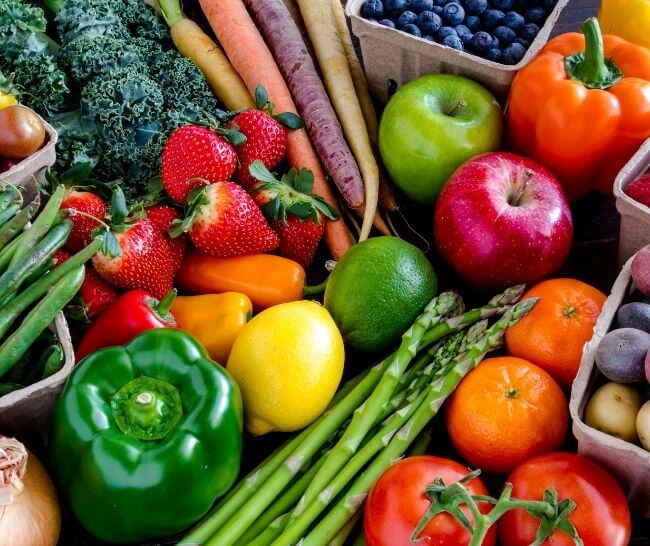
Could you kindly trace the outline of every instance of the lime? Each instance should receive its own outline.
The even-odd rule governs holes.
[[[328,282],[323,303],[336,322],[348,346],[366,352],[380,351],[395,344],[425,306],[435,296],[437,289],[437,280],[434,270],[425,255],[415,246],[399,238],[386,236],[369,239],[351,248],[337,264]]]

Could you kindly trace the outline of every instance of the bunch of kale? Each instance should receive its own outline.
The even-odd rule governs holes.
[[[122,178],[129,198],[137,198],[146,194],[147,180],[159,172],[161,152],[167,136],[176,128],[186,123],[209,120],[222,120],[224,115],[201,73],[193,62],[180,56],[172,45],[167,28],[150,6],[138,0],[51,0],[47,4],[56,10],[55,20],[60,48],[54,58],[67,74],[72,92],[58,109],[43,109],[28,100],[24,101],[45,115],[59,133],[58,162],[60,167],[67,168],[79,162],[90,161],[94,163],[93,175],[106,183]]]

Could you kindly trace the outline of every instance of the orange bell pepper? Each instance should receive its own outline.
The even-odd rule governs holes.
[[[228,258],[215,258],[193,250],[185,256],[181,267],[175,278],[176,284],[184,290],[199,294],[227,292],[231,291],[246,294],[252,302],[256,310],[267,308],[278,304],[302,299],[305,286],[305,271],[298,263],[283,257],[266,254],[241,256]]]
[[[594,187],[605,193],[611,193],[613,180],[618,172],[646,138],[650,137],[650,49],[636,45],[612,35],[602,36],[596,18],[586,20],[582,27],[583,34],[570,33],[559,36],[549,42],[535,59],[518,73],[512,84],[507,114],[511,144],[513,148],[545,165],[558,176],[570,200],[575,201]]]
[[[252,305],[250,299],[244,294],[232,292],[227,293],[176,297],[171,306],[171,312],[176,320],[178,327],[195,337],[205,348],[212,359],[216,362],[225,366],[233,344],[239,333],[250,319],[252,315]]]

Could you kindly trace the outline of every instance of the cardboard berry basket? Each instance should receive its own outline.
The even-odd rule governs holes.
[[[615,283],[595,327],[592,339],[585,345],[579,372],[573,384],[570,401],[570,411],[573,423],[573,432],[578,441],[578,452],[600,463],[612,472],[620,481],[625,490],[630,504],[646,517],[650,517],[650,452],[637,445],[604,433],[587,425],[584,420],[586,407],[594,391],[605,380],[595,364],[596,351],[601,340],[613,327],[617,311],[632,291],[631,270],[631,259],[624,266]]]
[[[619,173],[614,183],[614,194],[616,198],[616,207],[621,216],[619,252],[619,263],[622,264],[639,250],[650,243],[650,208],[634,200],[625,193],[625,189],[635,180],[650,169],[650,139],[648,139],[628,162]]]
[[[36,182],[43,182],[46,169],[55,163],[56,157],[55,147],[59,137],[53,127],[43,120],[46,132],[46,139],[42,148],[7,171],[0,174],[0,181],[5,181],[17,186],[25,189],[25,199],[27,203],[36,195]]]
[[[364,67],[371,91],[379,101],[386,102],[392,92],[406,83],[424,74],[441,73],[451,73],[466,76],[483,84],[501,100],[505,100],[511,83],[516,73],[534,57],[548,40],[562,11],[570,0],[559,0],[521,61],[515,65],[507,65],[490,61],[469,53],[456,50],[365,19],[360,14],[361,8],[365,0],[347,0],[346,13],[351,19],[352,32],[358,37],[364,61]]]
[[[17,434],[47,424],[54,408],[65,381],[70,374],[75,364],[75,358],[74,351],[67,322],[62,312],[57,315],[51,326],[61,343],[65,357],[64,365],[58,372],[47,378],[21,389],[0,397],[0,430],[4,434]]]

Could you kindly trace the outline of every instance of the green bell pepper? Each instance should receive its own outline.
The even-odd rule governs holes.
[[[242,448],[242,401],[237,385],[223,368],[209,360],[203,347],[189,335],[179,330],[165,328],[146,331],[124,346],[102,349],[86,357],[73,372],[67,382],[55,410],[49,448],[53,471],[75,514],[85,528],[101,539],[116,542],[131,542],[155,539],[181,531],[205,514],[217,498],[230,488],[238,474]]]

